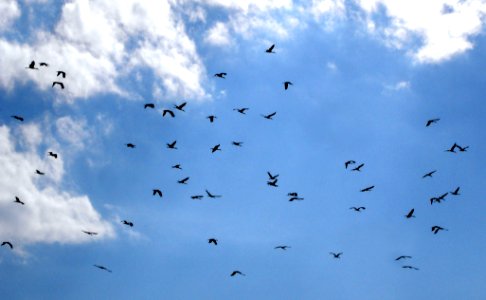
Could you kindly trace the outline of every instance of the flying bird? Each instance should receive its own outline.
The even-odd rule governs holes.
[[[60,89],[64,89],[64,84],[63,83],[58,81],[54,81],[52,84],[52,87],[56,86],[54,85],[58,85],[62,88]]]
[[[298,195],[298,193],[296,192],[290,192],[286,195],[292,197],[297,197]],[[274,176],[276,177],[279,175]]]
[[[303,197],[293,196],[289,199],[289,202],[296,201],[301,201],[305,199]]]
[[[225,79],[227,74],[228,73],[221,72],[223,73],[217,73],[213,75],[216,77],[217,77]]]
[[[85,230],[81,231],[86,234],[91,236],[99,234],[97,232],[87,231],[83,231]]]
[[[354,164],[357,162],[353,160],[349,160],[345,162],[345,168],[347,169],[350,164]]]
[[[328,253],[334,256],[335,259],[336,257],[338,260],[343,253],[341,252],[337,253],[331,252]]]
[[[132,222],[125,220],[121,221],[122,224],[123,222],[123,224],[128,226],[133,227],[134,224]]]
[[[112,273],[113,272],[109,269],[103,266],[99,265],[95,265],[97,264],[93,265],[94,266],[102,270]]]
[[[435,170],[433,171],[432,171],[428,173],[426,173],[426,174],[422,176],[422,178],[431,177],[432,179],[432,175],[437,171]]]
[[[129,148],[136,148],[136,145],[132,143],[128,143],[124,145],[128,146],[126,147]]]
[[[426,126],[427,127],[428,127],[432,124],[436,123],[441,119],[437,118],[435,119],[431,119],[427,121]]]
[[[444,200],[445,200],[445,197],[449,194],[447,193],[449,192],[445,193],[438,197],[433,197],[430,199],[431,205],[432,205],[434,201],[438,203],[439,203]]]
[[[186,106],[187,102],[184,102],[179,105],[174,105],[174,109],[175,108],[178,110],[185,112],[185,110],[183,108]]]
[[[36,174],[41,175],[45,175],[45,173],[40,171],[36,169]]]
[[[457,148],[458,148],[460,152],[467,152],[467,149],[470,147],[468,146],[462,147],[458,145],[457,144]]]
[[[221,151],[220,144],[219,144],[215,145],[215,146],[211,148],[211,153],[213,153],[217,151]]]
[[[372,186],[365,188],[360,191],[362,192],[366,192],[371,191],[374,187],[375,186]]]
[[[362,171],[360,170],[364,165],[364,163],[363,163],[358,166],[352,169],[351,171]]]
[[[25,68],[37,70],[39,69],[35,67],[35,61],[31,61],[31,62],[28,67]]]
[[[181,165],[180,164],[176,164],[176,165],[171,166],[171,168],[176,169],[182,170]]]
[[[172,149],[177,149],[176,144],[177,141],[175,140],[171,143],[167,143],[166,146],[167,144],[167,148]]]
[[[23,122],[24,120],[24,118],[20,116],[16,115],[12,115],[11,117],[19,121]]]
[[[273,175],[269,172],[267,170],[267,173],[269,177],[270,180],[274,180],[278,178],[277,177],[279,176],[279,174]],[[289,193],[289,194],[289,196],[293,196],[291,195],[290,194],[294,194],[293,193]],[[295,196],[297,196],[297,193],[295,193]]]
[[[232,145],[239,147],[241,147],[243,143],[244,142],[239,141],[241,142],[232,141]]]
[[[56,153],[54,153],[50,151],[49,150],[48,155],[55,158],[56,160],[58,158],[58,154]]]
[[[217,117],[213,115],[209,115],[211,116],[208,116],[205,118],[209,119],[210,123],[213,123],[214,121]]]
[[[152,194],[153,196],[158,195],[159,197],[163,197],[161,196],[163,195],[161,190],[159,189],[153,189],[153,193]]]
[[[275,46],[275,44],[271,45],[268,49],[265,50],[266,53],[276,53],[274,52],[273,51],[273,50]]]
[[[461,187],[457,187],[454,191],[451,192],[450,191],[451,195],[457,196],[461,194],[459,192],[460,188]]]
[[[199,200],[203,198],[205,196],[201,195],[195,195],[191,196],[191,199],[195,200]]]
[[[234,108],[233,110],[238,112],[242,114],[246,114],[246,111],[250,109],[248,108]]]
[[[3,241],[1,245],[1,246],[5,246],[6,245],[10,247],[12,250],[13,248],[13,246],[11,242],[7,241]]]
[[[168,114],[173,118],[175,117],[175,115],[173,111],[168,109],[164,109],[166,110],[163,110],[163,112],[162,116],[165,117],[167,113]]]
[[[211,194],[208,190],[205,190],[209,198],[219,198],[223,196],[220,195],[215,195]]]
[[[367,208],[363,207],[351,207],[348,209],[352,209],[358,212],[362,211],[360,210],[364,210]]]
[[[246,275],[241,272],[237,270],[235,271],[233,271],[230,275],[231,277],[232,275],[232,277],[236,275],[240,275],[244,276]]]
[[[186,177],[186,178],[179,180],[178,181],[179,184],[187,184],[187,180],[188,181],[190,177]]]
[[[214,238],[210,238],[209,240],[208,238],[208,242],[209,244],[214,243],[212,244],[217,245],[217,242],[218,240]]]
[[[420,269],[409,265],[404,265],[406,266],[402,266],[402,268],[411,269],[415,270],[419,270]]]
[[[437,234],[440,230],[444,230],[446,231],[448,230],[440,226],[432,226],[431,231],[435,234]]]
[[[66,77],[66,73],[63,71],[57,71],[57,77],[62,76],[62,78],[65,78]]]
[[[15,196],[15,200],[14,203],[18,203],[22,205],[25,205],[25,203],[18,198],[20,197]]]
[[[283,246],[278,246],[274,247],[274,249],[278,249],[287,250],[288,248],[292,248],[291,247],[286,245],[281,245]]]
[[[402,255],[398,257],[394,260],[398,261],[402,259],[411,259],[412,257],[413,256]]]
[[[40,62],[40,64],[39,65],[44,67],[48,67],[50,65],[48,63],[44,62]]]
[[[408,219],[409,218],[415,217],[414,218],[416,217],[413,215],[414,213],[414,208],[412,208],[408,213],[408,214],[404,216]]]
[[[155,104],[151,103],[148,103],[144,104],[144,109],[150,108],[153,109],[155,108]]]
[[[286,81],[282,84],[284,84],[284,89],[287,90],[289,86],[289,85],[293,85],[292,82],[288,81]]]
[[[458,145],[455,143],[451,146],[452,147],[444,151],[446,152],[457,153],[454,151],[455,149]]]
[[[277,183],[278,181],[278,179],[274,179],[273,181],[267,181],[267,185],[275,187],[278,187]]]
[[[269,120],[273,120],[272,117],[276,115],[277,112],[274,112],[267,115],[262,115],[263,118],[264,116],[264,118]]]

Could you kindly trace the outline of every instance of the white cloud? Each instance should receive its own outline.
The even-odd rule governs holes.
[[[65,117],[58,118],[55,123],[57,132],[60,137],[72,147],[76,150],[81,150],[85,148],[86,144],[89,144],[91,139],[92,134],[89,130],[85,119],[74,119],[69,116],[63,116]]]
[[[62,157],[56,159],[38,155],[36,149],[31,149],[24,151],[17,151],[8,127],[0,126],[0,163],[2,167],[0,171],[0,235],[3,240],[11,240],[16,247],[34,243],[80,243],[92,241],[93,239],[80,231],[85,230],[95,231],[99,233],[96,239],[114,237],[115,233],[111,225],[100,216],[93,207],[88,197],[83,195],[77,196],[61,189],[52,177],[60,176],[56,172],[63,173]],[[42,169],[47,175],[41,176],[35,174],[35,169]],[[15,196],[18,196],[26,205],[14,203]],[[32,124],[28,127],[36,126]]]
[[[326,66],[329,70],[333,71],[337,71],[337,65],[333,62],[327,62]]]
[[[385,85],[385,89],[389,91],[398,91],[408,89],[410,89],[411,85],[412,84],[408,81],[400,81],[395,84],[389,85]]]
[[[232,41],[230,35],[229,30],[226,24],[221,22],[217,22],[213,27],[208,30],[205,37],[205,41],[210,44],[218,46],[226,46],[230,45]]]
[[[0,32],[8,29],[12,22],[20,16],[21,14],[18,4],[15,0],[4,0],[0,2],[0,15],[2,16],[0,19]]]

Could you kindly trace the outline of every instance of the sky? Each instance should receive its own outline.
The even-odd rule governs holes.
[[[204,0],[120,1],[94,0],[2,0],[0,10],[0,242],[9,241],[14,247],[0,246],[0,295],[6,299],[451,299],[485,299],[484,281],[486,277],[484,203],[485,126],[486,2],[482,0],[397,1],[393,0]],[[277,187],[269,186],[267,172],[278,175]],[[455,143],[468,149],[463,152],[445,152]],[[443,202],[430,204],[430,199],[448,193]],[[302,201],[288,201],[290,192],[297,192]],[[436,225],[447,229],[433,235],[431,228]],[[176,117],[161,116],[164,109],[172,110]],[[173,108],[186,101],[185,112]],[[152,189],[160,189],[163,197],[153,196]],[[176,149],[167,149],[167,144],[177,140]],[[344,163],[351,159],[357,162],[346,169]],[[222,197],[209,199],[205,190]],[[208,244],[208,238],[217,238],[218,245]],[[66,71],[66,79],[56,75],[58,70]],[[415,218],[404,218],[413,207]],[[249,108],[243,116],[234,108]],[[246,276],[229,276],[237,269]],[[359,192],[370,185],[375,187],[371,192]],[[51,85],[55,80],[63,83],[65,88]],[[272,121],[261,117],[276,112]],[[240,148],[231,144],[233,140],[243,142]],[[153,103],[156,109],[144,108],[145,103]],[[122,223],[123,219],[134,223],[133,228]],[[395,261],[402,254],[413,258]],[[349,207],[366,207],[358,213]],[[226,79],[213,76],[225,71]],[[274,53],[264,52],[274,43]],[[425,126],[430,119],[440,119],[429,126]],[[364,163],[359,172],[350,169]],[[281,245],[291,246],[286,250],[274,248]],[[188,176],[187,185],[177,182]],[[450,194],[460,186],[459,196]],[[329,253],[342,253],[339,260]],[[32,60],[37,70],[27,68]],[[210,152],[219,143],[221,151]],[[293,84],[285,91],[285,80]],[[205,196],[199,200],[190,199],[195,195]],[[216,115],[213,124],[206,117]],[[180,163],[181,171],[170,167]],[[431,178],[422,175],[435,170]],[[25,204],[14,203],[16,196]]]

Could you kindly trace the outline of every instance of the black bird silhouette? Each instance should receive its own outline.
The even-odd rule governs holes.
[[[305,199],[303,197],[293,196],[289,199],[289,202],[296,201],[300,201]]]
[[[14,203],[18,203],[22,205],[26,204],[18,198],[20,197],[15,196],[15,200]]]
[[[441,119],[437,118],[435,119],[431,119],[427,121],[426,126],[427,127],[434,123],[436,123]]]
[[[298,195],[298,193],[296,192],[290,192],[286,195],[292,197],[297,197]],[[279,175],[274,176],[276,177]]]
[[[231,276],[240,275],[244,276],[246,275],[241,272],[237,270],[235,271],[234,271],[229,275]]]
[[[432,177],[432,175],[437,171],[435,170],[433,171],[432,171],[428,173],[426,173],[426,174],[422,176],[422,178],[431,177]]]
[[[191,199],[195,200],[199,200],[203,198],[205,196],[201,195],[195,195],[191,196]]]
[[[150,108],[154,109],[155,108],[155,104],[151,103],[148,103],[144,104],[144,109]]]
[[[351,171],[362,171],[360,170],[364,165],[364,163],[363,163],[358,166],[352,169]]]
[[[267,170],[267,173],[269,177],[270,180],[274,180],[278,178],[277,177],[279,176],[279,174],[273,175],[269,172]],[[291,195],[290,194],[294,194],[293,193],[289,193],[289,194],[289,196],[293,196]],[[297,196],[297,193],[295,193],[295,196]]]
[[[432,226],[431,231],[435,234],[437,234],[440,230],[444,230],[446,231],[448,230],[440,226]]]
[[[272,117],[276,115],[277,112],[274,112],[267,115],[262,115],[263,118],[264,116],[264,118],[269,120],[273,120]]]
[[[273,51],[273,50],[275,46],[275,44],[271,45],[268,49],[265,50],[266,53],[276,53],[274,52]]]
[[[36,170],[36,174],[40,175],[44,175],[46,174],[38,170]]]
[[[167,143],[166,146],[167,144],[167,148],[172,149],[177,149],[176,144],[177,141],[175,140],[171,143]]]
[[[404,265],[406,266],[402,266],[402,268],[411,269],[415,270],[419,270],[420,269],[409,265]]]
[[[185,177],[187,178],[184,178],[180,180],[178,180],[178,183],[181,184],[187,184],[187,180],[188,181],[190,177]]]
[[[412,257],[413,256],[402,255],[398,257],[394,260],[398,261],[402,259],[411,259]]]
[[[93,265],[94,266],[102,270],[112,273],[113,272],[109,269],[101,265],[95,265],[97,264]]]
[[[361,190],[361,192],[366,192],[370,191],[374,188],[374,184],[373,186],[368,187]]]
[[[86,234],[91,236],[99,234],[97,232],[87,231],[83,231],[85,230],[81,231]]]
[[[54,85],[58,85],[62,88],[60,89],[64,89],[64,84],[61,82],[56,81],[52,83],[52,87],[56,86]]]
[[[238,112],[242,114],[246,114],[246,111],[250,109],[248,108],[234,108],[233,110]]]
[[[181,165],[179,164],[175,164],[177,165],[173,165],[171,168],[182,170]]]
[[[455,142],[451,147],[450,149],[445,150],[445,152],[457,153],[453,150],[456,150],[454,149],[458,146]]]
[[[404,216],[407,218],[411,218],[416,216],[412,215],[414,214],[414,208],[413,208],[408,212],[408,214]]]
[[[31,61],[31,62],[28,67],[25,68],[37,70],[39,69],[35,67],[35,61]]]
[[[13,246],[11,242],[7,241],[3,241],[1,245],[2,246],[8,245],[12,250],[13,248]]]
[[[467,152],[467,149],[470,147],[468,146],[462,147],[458,145],[456,145],[460,152]]]
[[[58,154],[56,153],[54,153],[50,151],[49,150],[48,155],[55,158],[56,160],[58,158]]]
[[[223,72],[221,73],[217,73],[213,75],[216,77],[223,78],[223,79],[227,77],[224,77],[228,74]]]
[[[64,78],[66,77],[66,75],[65,71],[57,71],[57,76],[58,78],[61,74],[62,78]]]
[[[232,141],[232,145],[239,147],[241,147],[243,143],[244,142],[239,141],[239,142],[236,141]]]
[[[340,255],[344,254],[341,252],[337,253],[331,252],[328,253],[334,256],[334,258],[335,258],[339,259],[340,257]]]
[[[450,192],[452,196],[453,195],[456,196],[461,194],[459,193],[460,187],[457,187],[454,191]]]
[[[287,90],[289,86],[290,85],[294,85],[289,81],[285,81],[284,84],[284,89]]]
[[[278,179],[274,179],[273,181],[267,181],[267,185],[275,187],[278,187],[277,183],[278,181]]]
[[[164,196],[163,195],[161,190],[157,189],[153,189],[153,193],[152,194],[153,196],[158,195],[160,197]]]
[[[136,148],[136,145],[132,143],[128,143],[124,145],[128,146],[126,147],[129,148]]]
[[[168,109],[164,109],[166,110],[163,110],[163,112],[162,116],[165,117],[167,113],[168,114],[173,118],[175,117],[175,115],[173,111]]]
[[[217,245],[217,242],[218,240],[214,238],[210,238],[209,240],[208,238],[208,242],[209,244],[214,243],[212,244]]]
[[[444,200],[445,200],[445,197],[449,194],[447,193],[449,192],[445,193],[438,197],[433,197],[430,199],[431,205],[432,205],[434,201],[438,203],[439,203]]]
[[[208,116],[205,118],[208,118],[210,122],[211,123],[215,122],[214,121],[217,117],[213,115]]]
[[[287,250],[288,248],[292,248],[291,247],[286,245],[281,245],[283,246],[278,246],[274,247],[274,249],[278,249]]]
[[[50,65],[48,63],[44,62],[40,62],[39,65],[44,67],[48,67]]]
[[[121,221],[122,224],[123,222],[123,224],[128,226],[133,227],[134,224],[132,222],[125,220]]]
[[[211,152],[213,153],[217,151],[221,151],[220,146],[220,144],[219,144],[215,145],[215,146],[211,148]]]
[[[211,194],[208,190],[205,190],[209,198],[219,198],[223,196],[220,195],[215,195]]]
[[[184,107],[186,106],[187,102],[184,102],[179,105],[174,105],[174,109],[175,108],[178,110],[185,112]]]
[[[349,160],[345,162],[345,168],[347,169],[350,164],[354,164],[357,163],[353,160]]]
[[[352,209],[358,212],[362,211],[360,210],[364,210],[367,208],[363,207],[350,207],[350,209]]]
[[[20,116],[16,115],[12,115],[11,117],[19,121],[23,122],[24,120],[24,118]]]

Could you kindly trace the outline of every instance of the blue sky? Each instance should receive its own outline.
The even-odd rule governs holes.
[[[0,296],[10,299],[283,299],[483,299],[486,264],[482,255],[485,245],[483,208],[484,118],[484,70],[486,66],[484,28],[485,1],[438,0],[426,5],[413,0],[402,4],[387,0],[261,1],[125,1],[116,6],[107,1],[8,1],[0,5],[0,42],[2,70],[0,77],[0,241],[11,241],[15,248],[0,247]],[[176,118],[162,118],[162,110],[187,101],[186,112],[175,111]],[[65,90],[51,89],[58,69],[66,71]],[[461,196],[448,195],[443,203],[431,205],[429,200],[460,186]],[[344,169],[344,162],[351,159],[365,164],[360,173]],[[31,60],[48,62],[50,66],[36,71],[25,69]],[[267,171],[279,175],[278,188],[267,186]],[[206,189],[222,198],[191,200],[191,195],[205,195]],[[454,143],[469,147],[466,152],[446,153]],[[298,192],[304,201],[288,202],[288,192]],[[433,235],[430,228],[436,224],[448,229]],[[176,140],[178,150],[167,149],[165,144]],[[217,72],[228,72],[226,80],[212,76]],[[441,118],[437,123],[425,128],[427,119]],[[277,111],[272,122],[260,116]],[[156,187],[164,193],[162,198],[151,196]],[[239,270],[247,276],[229,277],[233,270]],[[93,264],[106,266],[112,273],[93,268]],[[334,259],[328,252],[343,252],[341,259]],[[246,116],[232,110],[248,106]],[[396,262],[399,255],[411,255],[412,259]],[[360,193],[361,188],[376,186],[371,193]],[[134,222],[133,229],[120,223],[124,219]],[[212,154],[210,148],[220,143],[222,150]],[[367,207],[360,213],[348,209],[353,206]],[[15,121],[10,115],[23,115],[25,122]],[[275,43],[275,55],[263,52]],[[156,110],[142,108],[148,102],[155,103]],[[414,207],[416,218],[403,217]],[[48,150],[59,154],[58,160],[46,155]],[[208,244],[208,238],[218,238],[218,246]],[[35,168],[47,172],[43,178],[35,174]],[[437,170],[432,178],[421,178],[425,173]],[[97,231],[97,236],[87,236],[82,230]],[[273,249],[279,245],[290,245],[287,251]],[[218,116],[213,124],[206,119],[209,114]],[[26,204],[22,206],[13,202],[16,195]],[[231,141],[243,141],[242,148],[231,145]],[[187,186],[176,182],[190,176]],[[401,268],[405,265],[416,266],[418,271]],[[125,143],[135,143],[136,149],[127,149]],[[284,91],[284,80],[294,84]],[[170,168],[180,162],[182,171]]]

